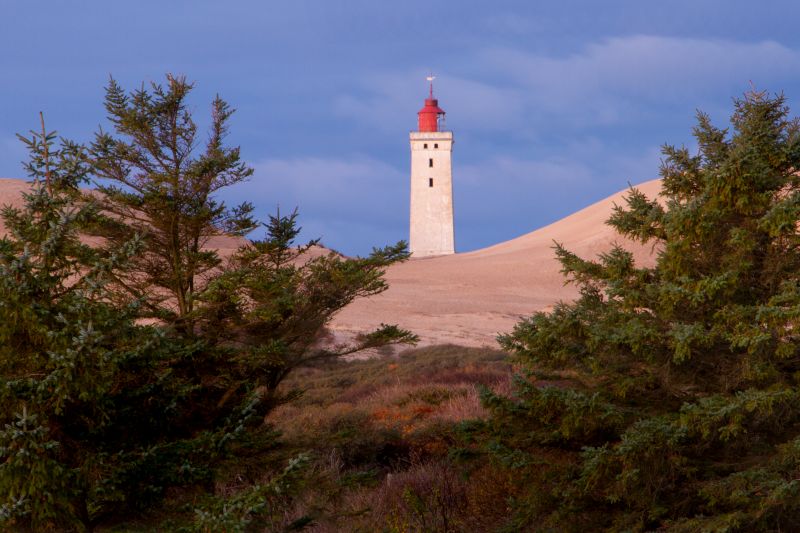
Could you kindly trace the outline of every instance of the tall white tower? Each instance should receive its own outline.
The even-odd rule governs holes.
[[[453,196],[452,189],[452,156],[453,136],[452,132],[439,130],[445,113],[438,105],[438,101],[433,96],[433,76],[429,76],[430,90],[424,106],[418,113],[418,131],[410,132],[411,164],[410,229],[409,241],[410,251],[415,258],[450,254],[454,253]]]

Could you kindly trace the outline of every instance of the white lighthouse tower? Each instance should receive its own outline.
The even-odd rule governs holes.
[[[411,164],[410,229],[409,241],[410,251],[413,258],[450,254],[454,253],[453,197],[452,188],[452,158],[453,134],[449,131],[442,131],[444,112],[438,105],[438,101],[433,96],[433,75],[427,78],[430,84],[429,95],[424,106],[418,113],[418,131],[410,132]]]

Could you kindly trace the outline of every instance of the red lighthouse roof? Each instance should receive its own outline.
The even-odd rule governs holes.
[[[418,131],[423,132],[435,132],[439,131],[439,117],[445,115],[445,111],[438,106],[438,100],[433,97],[433,78],[432,74],[428,79],[430,83],[429,94],[429,98],[425,99],[425,105],[418,113]]]

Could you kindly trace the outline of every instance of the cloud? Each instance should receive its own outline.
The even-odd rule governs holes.
[[[800,52],[773,41],[751,42],[645,35],[631,35],[592,42],[567,55],[546,54],[517,47],[490,46],[467,52],[446,71],[438,72],[442,105],[462,128],[493,132],[500,130],[529,130],[522,136],[543,135],[542,128],[564,130],[640,122],[660,111],[677,106],[707,107],[709,101],[720,102],[720,93],[728,97],[744,92],[750,79],[759,87],[773,89],[795,79],[800,66]],[[360,81],[361,96],[340,96],[335,107],[337,112],[385,131],[397,131],[398,123],[413,127],[414,112],[422,104],[424,68],[371,74]]]
[[[394,134],[416,128],[416,113],[422,106],[427,94],[425,80],[427,73],[423,68],[399,72],[375,74],[366,77],[361,83],[361,94],[340,96],[335,100],[334,111],[337,115],[366,123],[371,129]],[[440,103],[450,117],[465,129],[479,128],[484,131],[496,131],[518,126],[523,118],[525,99],[518,90],[497,87],[485,82],[445,72],[437,75],[446,87],[446,95]],[[443,91],[437,91],[435,96],[441,97]]]
[[[473,185],[479,187],[495,187],[501,184],[505,188],[540,186],[556,183],[566,186],[580,185],[590,180],[593,175],[591,168],[585,164],[576,160],[559,157],[554,157],[541,160],[529,160],[503,155],[484,160],[477,163],[464,165],[458,169],[458,180],[465,185]]]
[[[356,154],[340,158],[305,157],[289,158],[271,158],[254,163],[255,173],[250,181],[231,190],[224,199],[229,202],[251,201],[257,205],[266,207],[269,211],[257,213],[262,219],[279,208],[284,214],[298,207],[300,224],[304,229],[302,239],[322,238],[324,243],[345,253],[362,253],[374,246],[380,246],[405,238],[408,212],[408,174],[386,163],[365,155]]]
[[[457,239],[467,238],[471,243],[470,248],[482,247],[501,242],[533,230],[561,217],[572,208],[582,207],[587,201],[585,194],[591,195],[591,185],[596,179],[596,172],[584,162],[557,157],[549,157],[539,160],[503,155],[464,165],[454,167],[454,195]],[[458,242],[459,249],[464,250],[464,243]]]
[[[477,64],[483,67],[483,75],[504,76],[528,97],[527,102],[537,114],[557,115],[579,125],[608,124],[641,119],[646,110],[667,105],[681,105],[688,101],[698,103],[707,98],[718,98],[721,91],[742,90],[750,79],[762,87],[793,79],[800,65],[800,52],[772,41],[753,43],[644,35],[613,38],[589,44],[579,51],[567,56],[549,56],[508,48],[490,48],[480,52]]]
[[[251,186],[258,183],[261,191],[281,196],[290,202],[295,199],[307,206],[325,212],[351,213],[353,209],[384,219],[386,218],[385,205],[393,200],[391,192],[399,187],[405,190],[405,173],[383,162],[364,155],[354,155],[347,158],[304,157],[291,159],[268,159],[255,164],[255,178]],[[381,194],[385,190],[390,194]]]
[[[565,217],[603,198],[626,188],[629,183],[636,184],[658,177],[660,149],[654,146],[628,153],[609,153],[609,149],[598,139],[589,139],[570,145],[571,157],[553,155],[536,158],[527,158],[502,155],[454,167],[454,187],[457,236],[467,237],[471,244],[469,248],[482,247],[504,241],[529,232]]]
[[[545,56],[507,48],[491,48],[481,52],[479,63],[496,72],[502,72],[514,78],[521,86],[530,88],[559,102],[574,101],[581,95],[608,92],[654,97],[659,99],[676,97],[688,91],[706,90],[724,83],[744,81],[750,78],[773,78],[793,75],[800,63],[800,53],[773,41],[754,43],[645,35],[624,36],[586,45],[580,52],[563,57]]]

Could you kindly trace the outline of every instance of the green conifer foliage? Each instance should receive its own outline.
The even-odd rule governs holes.
[[[221,190],[246,180],[254,173],[240,158],[239,148],[225,146],[229,120],[234,111],[217,95],[211,106],[211,127],[203,146],[186,99],[194,87],[185,78],[167,75],[167,85],[153,84],[127,94],[112,78],[106,90],[105,107],[116,136],[102,130],[97,133],[89,151],[99,201],[107,217],[94,230],[113,246],[127,241],[135,234],[142,236],[144,248],[129,266],[128,272],[118,274],[117,284],[123,295],[141,300],[152,317],[176,325],[187,335],[193,331],[192,313],[195,308],[196,295],[205,288],[205,281],[221,265],[217,252],[207,245],[210,238],[220,235],[243,236],[258,226],[251,216],[253,208],[248,202],[230,209],[215,196]]]
[[[158,364],[176,354],[154,329],[135,325],[136,305],[120,307],[109,304],[108,275],[135,255],[142,245],[135,238],[108,254],[101,254],[80,240],[79,235],[97,216],[96,206],[79,201],[78,187],[86,174],[80,147],[66,141],[59,151],[52,148],[54,134],[41,133],[25,140],[32,152],[28,170],[35,180],[22,208],[4,207],[2,213],[8,234],[0,240],[0,478],[0,524],[5,528],[87,530],[113,509],[149,500],[148,489],[159,491],[159,483],[151,483],[152,471],[135,480],[149,458],[159,458],[156,448],[164,438],[154,432],[151,416],[168,426],[170,415],[161,412],[176,396],[159,375]],[[134,485],[145,490],[132,500],[128,498]],[[142,404],[143,393],[149,396],[149,408]]]
[[[214,495],[213,490],[217,470],[238,453],[251,456],[268,453],[275,447],[275,434],[263,417],[293,394],[278,395],[278,385],[295,367],[369,348],[416,341],[412,334],[395,326],[383,326],[346,344],[320,344],[331,317],[354,299],[383,292],[385,266],[409,257],[404,242],[374,251],[369,257],[352,259],[331,255],[312,259],[304,255],[315,243],[295,248],[297,215],[270,217],[264,240],[245,243],[228,263],[203,246],[211,235],[240,235],[256,226],[246,205],[229,211],[212,194],[249,176],[249,170],[238,162],[238,151],[220,146],[229,112],[222,101],[215,102],[213,131],[204,154],[192,159],[194,126],[183,102],[189,84],[170,77],[170,89],[134,93],[131,104],[112,82],[106,102],[121,131],[134,140],[123,142],[100,133],[91,149],[65,141],[54,150],[55,134],[44,131],[23,139],[32,154],[26,167],[33,181],[21,208],[2,208],[6,234],[0,241],[0,529],[87,531],[141,516],[145,509],[156,508],[170,487],[189,486],[212,503],[196,510],[199,529],[264,520],[284,508],[259,500],[291,501],[290,489],[306,461],[298,457],[282,475],[266,481],[264,472],[238,495]],[[116,182],[90,194],[79,187],[96,175]],[[157,171],[161,156],[176,166]]]
[[[294,242],[299,232],[296,211],[287,217],[277,214],[261,225],[252,216],[253,207],[248,202],[230,209],[217,199],[219,191],[247,180],[254,171],[240,160],[239,149],[224,146],[232,110],[219,96],[212,103],[210,134],[201,151],[198,146],[197,131],[187,99],[193,87],[185,78],[167,75],[167,85],[154,84],[127,94],[112,78],[106,90],[105,106],[117,136],[100,130],[87,153],[98,190],[86,197],[100,205],[103,215],[91,229],[110,246],[117,246],[138,235],[143,249],[126,266],[113,272],[115,296],[119,302],[140,301],[141,318],[155,319],[183,339],[199,342],[205,347],[185,371],[211,387],[194,397],[199,411],[210,417],[254,392],[262,401],[258,409],[263,415],[275,404],[277,387],[292,368],[322,359],[337,357],[372,347],[416,341],[412,334],[394,326],[385,326],[354,342],[320,349],[319,341],[332,317],[353,299],[377,294],[388,288],[382,278],[386,265],[409,258],[404,242],[375,251],[367,258],[348,259],[333,255],[309,260],[303,254],[317,244],[317,240],[300,247]],[[245,242],[230,261],[223,261],[208,242],[213,236],[243,236],[259,228],[267,231],[263,241]]]
[[[556,252],[566,276],[580,287],[580,299],[524,320],[499,340],[530,373],[518,379],[515,398],[484,395],[493,414],[489,424],[494,451],[518,470],[525,497],[515,503],[515,526],[546,530],[633,530],[718,531],[795,530],[800,528],[800,336],[800,234],[800,139],[797,121],[789,118],[784,97],[752,91],[736,102],[730,129],[717,129],[702,112],[694,131],[700,153],[670,146],[663,149],[661,202],[632,189],[624,205],[616,208],[609,222],[620,234],[654,247],[658,261],[652,269],[635,265],[632,254],[618,246],[594,260],[583,259],[557,245]]]
[[[279,385],[290,372],[300,366],[337,358],[368,349],[397,344],[413,344],[418,340],[415,335],[394,325],[383,324],[374,331],[362,334],[348,342],[325,341],[326,327],[334,315],[355,299],[379,294],[388,288],[383,276],[386,266],[409,257],[405,242],[375,250],[367,258],[345,258],[331,252],[311,257],[317,242],[313,241],[303,246],[295,246],[295,239],[300,230],[296,225],[297,211],[287,216],[273,215],[265,225],[266,239],[249,242],[238,251],[198,299],[197,322],[201,338],[229,353],[241,374],[230,383],[233,388],[245,383],[255,386],[266,410],[286,399],[275,396]]]

